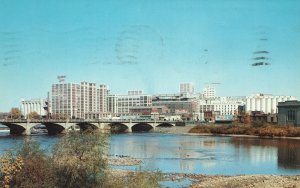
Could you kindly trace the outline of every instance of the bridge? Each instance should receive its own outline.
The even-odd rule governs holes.
[[[155,130],[156,127],[168,127],[175,126],[177,122],[175,121],[167,121],[145,120],[112,120],[90,119],[71,119],[67,120],[45,119],[40,120],[30,119],[4,119],[0,120],[0,124],[7,126],[10,130],[10,134],[17,135],[30,135],[33,128],[39,125],[44,125],[47,130],[49,135],[62,134],[74,129],[75,131],[76,127],[80,127],[80,130],[85,130],[90,128],[93,129],[109,130],[114,131],[128,132],[145,131]]]

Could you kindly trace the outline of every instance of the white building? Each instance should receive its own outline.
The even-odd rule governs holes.
[[[247,97],[218,97],[214,98],[206,99],[201,99],[200,102],[200,112],[210,111],[219,112],[220,115],[233,115],[237,114],[238,108],[238,106],[243,105],[245,104],[246,98]]]
[[[21,105],[20,109],[22,114],[26,119],[31,112],[35,112],[39,114],[41,116],[46,116],[47,114],[46,110],[44,108],[46,104],[46,100],[44,99],[33,99],[29,100],[21,99]]]
[[[148,106],[152,106],[152,96],[150,95],[143,94],[143,92],[137,91],[130,91],[129,90],[128,95],[108,95],[107,100],[108,104],[108,113],[111,113],[117,115],[129,115],[130,109],[131,107]]]
[[[278,102],[283,102],[293,100],[297,100],[297,98],[292,96],[276,96],[268,94],[256,94],[246,98],[246,112],[257,111],[261,111],[267,114],[271,114],[278,113],[278,109],[277,108]]]
[[[89,114],[93,114],[96,113],[98,109],[97,106],[98,99],[97,96],[97,90],[96,83],[81,82],[80,87],[80,106],[78,109],[80,115],[78,116],[81,118],[86,118],[86,114],[91,113]]]
[[[58,115],[62,116],[66,118],[77,118],[92,119],[104,117],[106,116],[107,108],[107,85],[101,85],[97,87],[96,83],[82,82],[80,84],[62,83],[52,85],[52,115]]]
[[[194,84],[192,83],[181,83],[180,86],[180,93],[183,94],[187,93],[190,94],[194,94],[195,90]]]
[[[236,115],[238,112],[238,107],[245,104],[246,100],[246,98],[244,97],[221,97],[216,100],[214,106],[214,111],[216,111],[220,112],[220,115]]]
[[[80,106],[80,86],[79,84],[69,83],[57,83],[59,84],[54,84],[52,85],[51,96],[52,116],[56,116],[68,118],[76,118],[80,116],[79,110]]]
[[[215,87],[214,87],[210,85],[206,86],[204,89],[204,91],[203,95],[204,93],[204,98],[212,98],[216,97],[216,92]]]
[[[102,113],[106,113],[107,111],[107,102],[108,88],[107,86],[102,84],[102,86],[101,84],[97,90],[98,100],[98,111]]]

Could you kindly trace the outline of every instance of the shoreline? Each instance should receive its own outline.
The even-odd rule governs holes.
[[[235,134],[223,134],[205,133],[189,133],[189,130],[193,128],[195,126],[188,125],[186,126],[180,126],[168,128],[155,128],[158,129],[154,131],[155,133],[174,134],[178,135],[197,136],[210,136],[229,137],[235,137],[248,138],[252,138],[271,139],[287,139],[300,140],[300,137],[289,137],[281,136],[283,137],[276,136],[270,137],[272,136],[263,136],[253,135]]]
[[[250,187],[255,188],[259,188],[263,187],[266,188],[289,187],[296,188],[300,188],[300,175],[283,175],[261,174],[256,174],[234,175],[214,175],[187,173],[161,173],[165,180],[161,182],[171,182],[175,185],[179,185],[183,183],[182,187],[190,187],[194,188],[203,187],[212,187],[210,188],[219,187],[231,187],[248,188]],[[118,176],[126,176],[129,172],[138,173],[154,173],[156,172],[141,171],[143,172],[138,171],[124,170],[115,169],[112,173]]]

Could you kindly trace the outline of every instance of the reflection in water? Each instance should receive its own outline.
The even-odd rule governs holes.
[[[261,161],[262,162],[266,162],[271,161],[277,159],[278,167],[289,169],[300,169],[300,140],[288,139],[268,139],[246,138],[232,138],[232,142],[236,148],[245,148],[247,153],[252,156],[251,158],[254,163]]]
[[[164,172],[202,173],[209,174],[229,174],[227,175],[237,174],[299,174],[300,168],[294,165],[293,168],[278,168],[281,164],[278,162],[280,150],[282,147],[293,148],[283,143],[292,143],[294,141],[286,139],[285,142],[277,139],[241,138],[235,137],[192,136],[172,135],[167,135],[154,133],[146,134],[116,135],[112,137],[113,141],[111,147],[116,151],[123,152],[128,155],[142,159],[145,163],[144,166],[148,169],[159,169]],[[135,146],[123,146],[129,140],[133,140],[136,142],[130,142]],[[300,145],[300,140],[295,140],[296,144]],[[289,156],[294,155],[290,152]],[[282,163],[287,164],[287,162]]]
[[[300,145],[298,141],[299,140],[292,140],[288,142],[286,140],[282,140],[278,150],[278,163],[279,167],[290,169],[288,168],[299,169],[300,169]]]
[[[174,135],[154,133],[133,133],[129,134],[116,134],[111,136],[109,141],[110,145],[109,151],[111,155],[123,155],[141,159],[145,162],[142,165],[145,170],[160,170],[164,172],[199,173],[208,174],[222,174],[226,175],[245,174],[278,174],[287,175],[300,173],[300,140],[278,139],[267,139],[235,137],[194,136]],[[19,143],[24,141],[24,137],[15,137],[0,135],[0,154],[5,149],[13,147],[15,142]],[[60,137],[38,136],[25,137],[41,142],[41,146],[46,149],[50,149]],[[135,169],[139,166],[131,167],[117,167],[125,169]]]

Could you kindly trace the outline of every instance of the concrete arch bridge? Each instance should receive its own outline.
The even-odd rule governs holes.
[[[166,121],[144,120],[97,120],[99,119],[91,120],[74,119],[66,120],[56,120],[52,119],[46,120],[47,119],[40,120],[18,119],[6,119],[4,120],[0,120],[0,124],[7,126],[10,130],[10,134],[19,135],[30,135],[33,128],[39,125],[44,125],[47,130],[49,135],[53,135],[66,133],[70,130],[74,130],[79,126],[81,130],[85,130],[91,128],[93,129],[110,130],[113,132],[131,132],[148,131],[155,130],[156,127],[171,127],[176,125],[176,121]]]

